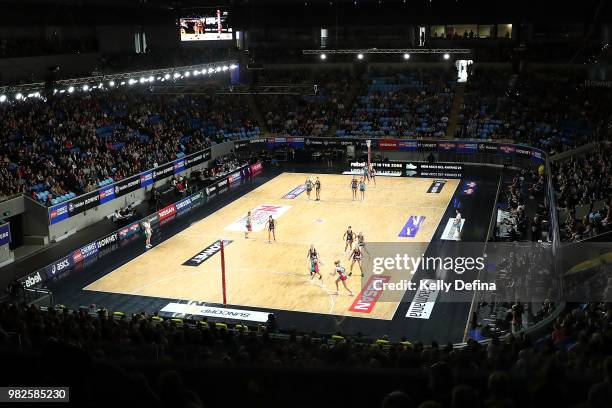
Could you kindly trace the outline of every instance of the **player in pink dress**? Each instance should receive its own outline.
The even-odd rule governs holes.
[[[309,260],[310,266],[310,270],[309,268],[310,274],[312,280],[317,273],[319,275],[319,279],[323,279],[319,269],[319,263],[321,262],[319,258],[319,255],[317,251],[314,247],[314,245],[311,245],[308,252],[307,256]]]
[[[353,294],[346,284],[347,276],[345,272],[345,268],[340,265],[340,261],[339,260],[335,261],[335,271],[338,275],[338,276],[335,282],[336,287],[337,291],[333,294],[338,295],[339,293],[339,282],[342,282],[344,288],[348,291],[350,296],[353,296]],[[333,272],[330,274],[332,275],[335,273]]]
[[[245,222],[246,220],[245,231],[245,239],[248,238],[248,234],[252,231],[252,220],[251,211],[248,211],[248,213]]]

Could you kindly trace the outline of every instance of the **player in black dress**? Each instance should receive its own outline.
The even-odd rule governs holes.
[[[354,233],[352,230],[351,226],[350,225],[345,233],[344,232],[343,238],[346,242],[344,251],[348,250],[346,249],[348,248],[352,250],[352,246],[354,238]]]
[[[276,220],[273,219],[272,215],[270,215],[268,220],[267,220],[266,224],[268,227],[268,239],[270,244],[271,242],[271,236],[275,242],[276,241],[275,234]]]
[[[352,199],[355,200],[357,198],[357,194],[358,182],[356,178],[354,176],[351,182],[352,195]]]
[[[320,201],[320,197],[321,183],[318,177],[317,176],[315,183],[316,201]]]
[[[349,261],[351,261],[349,275],[350,277],[352,274],[353,268],[355,263],[357,263],[359,267],[362,278],[364,276],[362,266],[362,255],[361,251],[360,246],[356,246],[353,250],[352,252],[349,256]]]

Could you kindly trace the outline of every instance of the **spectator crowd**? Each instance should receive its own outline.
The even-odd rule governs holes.
[[[612,161],[609,157],[612,153],[612,147],[607,143],[602,143],[595,148],[576,157],[552,162],[552,166],[554,177],[553,181],[557,197],[557,204],[560,210],[560,215],[562,239],[568,241],[579,241],[609,231],[612,227],[612,213],[610,209],[612,194]]]
[[[576,304],[556,320],[553,328],[541,338],[531,338],[523,334],[513,334],[504,339],[496,338],[486,345],[470,340],[462,347],[414,341],[373,345],[359,338],[337,336],[332,340],[315,334],[277,334],[281,323],[271,320],[259,331],[225,325],[199,324],[168,320],[142,313],[128,317],[121,314],[111,314],[95,305],[75,311],[59,308],[44,311],[35,306],[1,303],[0,308],[0,349],[6,369],[12,371],[15,386],[24,375],[32,385],[38,381],[71,386],[71,401],[96,406],[120,399],[125,402],[138,401],[140,406],[167,407],[200,407],[227,404],[228,397],[236,404],[250,403],[255,406],[271,406],[272,402],[282,400],[297,406],[310,406],[323,399],[348,401],[358,406],[409,407],[607,407],[612,396],[612,367],[610,330],[612,307],[605,303]],[[347,384],[367,379],[371,392],[336,395],[338,374]],[[16,361],[39,361],[33,365],[15,365]],[[113,389],[112,395],[104,395],[103,389]],[[52,374],[41,368],[55,366]],[[312,388],[317,379],[322,380],[318,387]],[[233,378],[229,385],[224,379]]]
[[[67,193],[78,194],[95,190],[109,181],[117,181],[233,137],[253,135],[259,131],[252,116],[236,97],[217,97],[207,94],[187,97],[172,95],[157,95],[131,88],[127,91],[102,92],[54,98],[50,101],[30,100],[13,105],[0,105],[0,122],[4,123],[0,131],[0,196],[5,197],[25,193],[50,205],[59,197],[66,197]]]

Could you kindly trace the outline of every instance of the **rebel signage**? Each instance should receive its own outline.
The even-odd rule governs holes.
[[[41,271],[37,271],[33,273],[32,273],[21,279],[19,281],[23,286],[25,288],[30,288],[42,283],[42,282],[46,280],[46,276],[45,278],[43,274],[41,274]]]

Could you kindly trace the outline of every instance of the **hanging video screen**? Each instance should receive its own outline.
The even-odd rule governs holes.
[[[228,11],[217,9],[206,13],[201,16],[191,17],[187,17],[179,19],[181,41],[207,41],[232,40],[233,36],[233,29],[229,26],[228,19]]]

